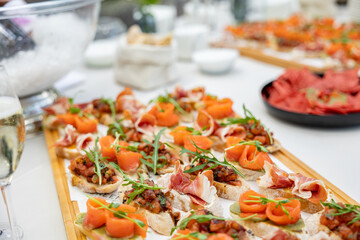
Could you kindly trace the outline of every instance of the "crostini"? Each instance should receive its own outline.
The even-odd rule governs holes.
[[[254,239],[252,232],[233,220],[228,220],[224,218],[214,216],[210,211],[202,209],[202,210],[191,211],[191,212],[187,214],[181,219],[176,227],[177,231],[173,236],[172,239],[189,239],[224,240],[237,239],[241,240],[245,240]]]
[[[191,179],[195,179],[197,175],[209,169],[211,169],[213,173],[213,184],[217,191],[217,195],[220,197],[231,200],[238,200],[241,194],[249,189],[248,183],[243,179],[243,175],[232,165],[226,161],[219,161],[210,151],[201,148],[193,142],[195,150],[193,151],[186,149],[181,150],[182,155],[187,154],[192,161],[191,164],[184,167],[184,173],[188,174]]]
[[[226,143],[227,147],[225,150],[224,158],[230,162],[243,174],[245,179],[251,181],[256,179],[261,176],[265,174],[264,167],[265,162],[273,164],[272,160],[268,154],[268,150],[257,140],[253,141],[241,141],[241,138],[237,137],[228,137]]]
[[[113,192],[118,189],[119,185],[122,180],[122,176],[111,166],[106,163],[98,148],[98,139],[97,139],[94,147],[92,150],[86,151],[86,155],[71,160],[69,167],[68,167],[71,173],[71,182],[73,186],[76,186],[85,192],[92,193],[109,193]]]
[[[258,182],[259,189],[262,194],[269,198],[276,198],[280,197],[289,198],[297,198],[301,200],[301,210],[305,212],[311,213],[320,212],[323,208],[321,201],[326,201],[329,197],[330,194],[324,183],[320,180],[306,177],[299,173],[293,173],[289,174],[279,168],[273,164],[265,163],[264,168],[266,173],[258,179],[257,184]]]
[[[87,212],[78,214],[74,225],[85,235],[91,239],[105,240],[118,239],[122,239],[141,240],[146,238],[148,224],[146,219],[143,215],[136,212],[136,208],[132,206],[124,204],[107,203],[105,199],[88,197],[89,198],[86,204],[87,208]]]
[[[163,191],[164,191],[167,198],[171,203],[173,207],[179,209],[183,211],[189,211],[193,209],[201,209],[203,208],[211,211],[218,216],[222,216],[222,208],[219,202],[216,189],[213,185],[213,174],[211,170],[204,171],[200,174],[193,180],[187,175],[183,173],[179,161],[177,161],[175,167],[174,172],[172,173],[165,174],[158,178],[157,184],[162,187],[164,187]]]
[[[335,202],[333,199],[329,202],[323,203],[325,209],[321,212],[312,215],[306,219],[306,223],[309,227],[309,232],[313,240],[342,240],[356,240],[360,239],[360,206],[358,205],[344,204]]]
[[[54,145],[57,156],[62,158],[69,159],[73,159],[81,156],[85,154],[84,150],[88,150],[93,148],[95,144],[95,141],[98,135],[93,133],[81,134],[77,132],[73,126],[68,124],[64,129],[59,129],[59,131],[62,136]]]
[[[145,180],[142,178],[136,181],[128,178],[124,178],[124,184],[118,188],[120,202],[126,203],[136,207],[139,213],[143,214],[146,217],[150,227],[155,231],[163,235],[170,236],[171,230],[176,224],[180,217],[180,213],[174,211],[170,202],[165,195],[161,190],[162,188],[158,186],[151,180]]]
[[[252,230],[255,235],[259,237],[265,237],[268,233],[277,231],[279,229],[286,232],[286,233],[299,239],[308,239],[308,233],[304,222],[301,216],[301,212],[300,201],[296,199],[284,199],[286,198],[271,199],[265,198],[265,196],[251,190],[249,190],[241,195],[238,202],[236,202],[230,206],[230,212],[234,219],[244,226]]]

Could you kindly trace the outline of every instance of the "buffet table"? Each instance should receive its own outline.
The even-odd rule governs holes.
[[[234,110],[241,113],[241,106],[244,102],[247,108],[273,131],[275,136],[282,144],[289,151],[357,201],[360,202],[360,173],[360,164],[358,152],[359,147],[360,127],[337,129],[328,129],[305,127],[292,124],[276,119],[267,113],[260,95],[260,90],[263,85],[282,73],[283,69],[245,58],[239,58],[232,72],[225,75],[218,75],[212,76],[201,74],[193,63],[179,63],[178,69],[180,77],[178,82],[152,91],[135,91],[136,98],[146,103],[157,94],[164,93],[165,88],[171,90],[176,84],[180,84],[186,88],[197,86],[206,86],[207,91],[222,97],[228,96],[234,100]],[[18,224],[24,229],[24,239],[50,239],[55,240],[66,239],[66,235],[45,141],[43,134],[26,139],[25,148],[19,168],[14,177],[12,185],[12,202]],[[124,87],[113,82],[113,69],[89,69],[82,67],[76,70],[88,79],[83,83],[62,92],[63,95],[74,97],[76,102],[88,101],[95,98],[104,96],[114,98]],[[6,216],[2,201],[0,201],[0,222],[6,222]]]

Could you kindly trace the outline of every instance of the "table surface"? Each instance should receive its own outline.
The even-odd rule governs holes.
[[[300,159],[356,200],[360,202],[360,161],[358,153],[360,134],[360,127],[334,129],[307,127],[291,124],[272,117],[266,110],[260,95],[260,89],[267,82],[274,79],[283,72],[281,68],[240,57],[237,61],[233,70],[225,75],[210,76],[200,73],[195,65],[188,63],[178,63],[179,78],[178,82],[164,86],[158,89],[149,91],[135,91],[136,96],[142,101],[146,102],[166,90],[171,91],[178,83],[187,89],[196,86],[205,86],[208,92],[224,97],[229,97],[234,100],[234,110],[241,113],[241,107],[243,103],[274,132],[275,137],[280,140],[283,146]],[[20,165],[14,177],[11,190],[12,200],[11,200],[18,224],[24,229],[24,239],[50,239],[54,240],[67,239],[61,213],[52,171],[43,134],[26,139],[25,147]],[[85,83],[62,92],[62,94],[73,97],[76,93],[75,101],[79,102],[86,101],[103,96],[115,98],[118,93],[122,90],[123,86],[115,83],[113,69],[88,69],[83,66],[76,70],[85,75],[87,79]],[[2,200],[0,200],[0,222],[7,222]]]

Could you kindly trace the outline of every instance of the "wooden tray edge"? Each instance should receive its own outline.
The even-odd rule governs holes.
[[[68,184],[67,177],[65,170],[64,160],[62,158],[58,158],[56,154],[55,149],[53,145],[57,140],[59,135],[57,131],[52,131],[44,128],[44,134],[46,141],[54,178],[61,210],[65,228],[67,239],[72,240],[86,240],[86,237],[75,227],[74,222],[76,215],[79,211],[78,204],[76,201],[71,201]]]
[[[315,171],[310,167],[292,154],[284,148],[281,149],[281,150],[271,154],[274,156],[290,169],[295,172],[298,172],[305,175],[306,176],[315,178],[323,181],[325,184],[332,192],[335,196],[336,200],[340,202],[354,204],[359,205],[359,203],[353,199],[333,184],[324,177]]]

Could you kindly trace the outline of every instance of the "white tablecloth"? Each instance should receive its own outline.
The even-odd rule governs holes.
[[[244,58],[239,58],[233,71],[226,75],[216,76],[210,76],[201,74],[194,65],[187,63],[179,64],[181,75],[178,83],[187,88],[198,86],[205,86],[208,92],[224,97],[230,97],[235,101],[234,109],[241,113],[241,107],[243,103],[271,130],[284,147],[356,200],[360,202],[360,159],[359,155],[360,145],[360,127],[337,129],[327,129],[299,126],[276,119],[267,113],[260,96],[260,89],[265,83],[273,79],[283,71],[283,69]],[[61,212],[45,142],[44,136],[40,135],[26,140],[25,148],[21,162],[12,184],[12,203],[18,224],[24,229],[25,239],[42,239],[61,240],[66,238]],[[79,68],[78,71],[84,74],[87,79],[84,84],[62,93],[72,97],[76,94],[75,102],[86,101],[103,96],[115,98],[124,86],[115,84],[113,77],[113,71],[109,69],[98,70]],[[153,91],[135,91],[137,97],[142,101],[146,102],[158,94],[163,93],[165,89],[171,91],[176,84],[172,84]],[[6,221],[6,216],[2,200],[0,200],[0,223]]]

